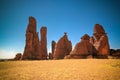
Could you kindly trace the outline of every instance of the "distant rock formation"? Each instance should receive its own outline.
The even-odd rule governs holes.
[[[117,50],[113,49],[110,49],[110,56],[111,56],[115,57],[120,58],[120,49],[115,49]]]
[[[25,60],[28,59],[33,60],[38,59],[36,60],[44,59],[48,58],[46,56],[47,51],[46,44],[47,46],[46,39],[47,41],[46,36],[46,28],[43,28],[42,26],[41,31],[41,41],[39,41],[38,32],[36,32],[36,21],[34,17],[29,17],[29,22],[26,32],[26,43],[23,55],[23,58],[21,59]]]
[[[52,54],[54,54],[55,46],[56,46],[56,42],[54,41],[52,41]]]
[[[53,40],[51,44],[52,52],[53,53],[49,53],[49,59],[53,59],[54,52],[56,44],[57,43]]]
[[[90,42],[90,40],[89,42],[90,38],[89,35],[85,34],[81,39],[81,41],[75,45],[75,47],[70,53],[70,55],[66,56],[65,59],[69,59],[74,58],[72,59],[86,58],[92,58],[92,54],[95,53],[96,53],[96,51],[94,47]]]
[[[21,53],[17,53],[14,59],[15,60],[21,60],[22,58],[22,54]]]
[[[95,54],[96,58],[108,58],[109,52],[110,54],[110,49],[107,35],[106,35],[105,31],[101,25],[99,24],[95,24],[94,29],[94,33],[90,40],[90,41],[96,49],[98,51],[96,55]]]
[[[53,58],[56,59],[65,59],[63,58],[67,55],[69,55],[69,53],[70,53],[72,49],[72,45],[71,41],[68,40],[67,33],[64,33],[64,36],[61,38],[60,39],[58,42],[55,47],[54,54]]]

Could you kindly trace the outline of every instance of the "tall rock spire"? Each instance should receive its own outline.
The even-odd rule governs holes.
[[[30,16],[29,19],[29,23],[27,27],[26,34],[26,42],[24,51],[23,56],[22,60],[23,59],[32,59],[30,60],[35,59],[42,59],[42,57],[41,52],[40,47],[41,49],[39,41],[38,32],[36,32],[36,21],[34,17]]]
[[[47,59],[47,27],[46,26],[42,26],[40,30],[41,36],[41,41],[40,41],[42,53],[42,57],[43,59]]]

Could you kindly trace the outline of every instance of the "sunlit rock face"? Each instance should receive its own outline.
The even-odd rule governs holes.
[[[22,60],[23,58],[23,60],[28,59],[33,60],[38,59],[36,60],[43,59],[47,59],[47,46],[46,48],[47,44],[47,38],[46,40],[47,28],[46,27],[42,27],[41,30],[41,41],[39,40],[38,33],[36,30],[36,21],[34,17],[29,17],[29,22],[26,32],[26,42],[24,51],[23,56]]]
[[[94,33],[90,40],[90,41],[96,49],[98,51],[96,55],[96,58],[108,58],[109,52],[110,54],[110,49],[107,35],[106,35],[105,31],[101,25],[99,24],[95,24],[94,29]]]
[[[81,41],[75,45],[75,47],[70,53],[70,55],[65,57],[66,58],[76,58],[74,59],[79,58],[77,59],[82,58],[88,58],[86,57],[91,58],[92,58],[92,54],[96,52],[94,51],[96,51],[94,47],[90,42],[90,40],[89,42],[90,38],[89,35],[85,34],[81,39]]]
[[[22,54],[21,53],[17,53],[14,59],[15,60],[21,60],[22,58]]]
[[[65,59],[63,58],[67,55],[69,55],[69,53],[70,53],[72,49],[72,45],[71,41],[69,41],[66,33],[63,34],[65,35],[61,38],[60,39],[56,45],[55,47],[54,54],[53,58],[56,59]]]

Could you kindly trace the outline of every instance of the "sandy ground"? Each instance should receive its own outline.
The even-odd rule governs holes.
[[[34,61],[14,61],[0,62],[0,80],[120,80],[120,59],[71,59],[67,60],[52,60]]]

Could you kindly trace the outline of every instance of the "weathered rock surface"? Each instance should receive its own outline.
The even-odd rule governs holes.
[[[36,32],[36,21],[34,17],[29,17],[29,22],[26,32],[26,42],[24,51],[23,56],[22,60],[23,58],[23,60],[28,59],[32,60],[36,59],[40,60],[38,59],[46,59],[47,58],[46,53],[47,55],[47,46],[46,48],[47,44],[47,41],[46,36],[47,32],[45,31],[47,31],[46,27],[42,27],[41,30],[41,41],[39,41],[38,32]]]
[[[109,52],[110,54],[110,49],[107,35],[106,35],[105,31],[101,25],[100,24],[96,24],[94,27],[94,31],[93,38],[92,36],[90,41],[94,46],[98,52],[97,51],[96,57],[99,58],[108,58]]]
[[[72,49],[72,45],[71,41],[69,41],[66,33],[63,34],[65,35],[61,38],[60,39],[56,45],[55,47],[54,54],[53,58],[56,59],[65,59],[63,58],[67,55],[69,55],[69,53],[70,53]]]
[[[86,33],[81,39],[81,41],[75,45],[75,47],[70,53],[70,54],[71,55],[64,57],[69,59],[70,58],[76,58],[74,59],[83,58],[87,58],[88,56],[91,57],[93,53],[95,53],[96,50],[95,49],[93,45],[89,42],[90,38]]]
[[[14,59],[15,60],[21,60],[22,58],[22,54],[21,53],[17,53]]]

